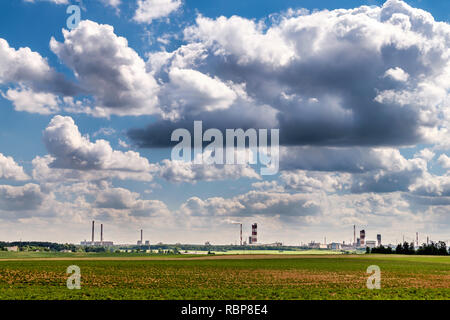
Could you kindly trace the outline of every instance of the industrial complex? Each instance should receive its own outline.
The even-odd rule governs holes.
[[[312,241],[306,244],[301,244],[300,247],[307,249],[347,250],[364,250],[367,248],[373,248],[382,246],[382,234],[376,234],[376,240],[368,240],[366,237],[366,229],[359,230],[359,237],[357,237],[356,226],[355,224],[353,227],[353,241],[347,242],[327,242],[324,236],[324,243]],[[237,222],[232,222],[232,224],[239,225],[239,246],[244,247],[252,246],[253,247],[283,247],[283,242],[267,243],[260,243],[258,240],[258,224],[256,223],[251,224],[251,230],[246,242],[243,238],[243,223]],[[105,241],[103,224],[100,224],[100,241],[95,241],[95,221],[92,221],[91,234],[91,241],[83,240],[79,245],[86,246],[90,246],[111,247],[115,246],[113,241]],[[140,237],[135,246],[140,247],[150,248],[150,240],[144,240],[144,230],[140,228]],[[419,235],[416,231],[414,245],[419,247]],[[384,244],[384,246],[391,247],[395,247],[397,244]],[[206,241],[204,246],[211,246],[210,242]],[[429,237],[425,243],[429,243]]]

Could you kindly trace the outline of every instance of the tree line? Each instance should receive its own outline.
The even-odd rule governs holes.
[[[373,248],[366,247],[366,253],[394,254],[417,255],[450,255],[450,249],[448,250],[445,242],[441,241],[438,242],[433,242],[429,244],[423,244],[416,250],[413,243],[404,242],[403,244],[398,244],[396,248],[387,247],[381,246]]]

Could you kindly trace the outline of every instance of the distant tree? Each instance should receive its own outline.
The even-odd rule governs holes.
[[[448,254],[447,250],[446,243],[442,241],[439,241],[437,251],[439,252],[436,254],[441,255],[446,255]]]
[[[372,248],[371,253],[389,254],[392,254],[393,252],[392,248],[390,247],[385,247],[382,245],[381,245],[378,247]]]

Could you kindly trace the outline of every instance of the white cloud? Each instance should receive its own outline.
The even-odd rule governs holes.
[[[0,153],[0,179],[4,179],[21,181],[30,179],[29,178],[29,176],[25,173],[23,168],[16,163],[12,157],[7,157]]]
[[[398,67],[394,68],[391,68],[385,72],[385,77],[389,77],[397,81],[404,82],[405,82],[408,80],[409,76],[404,70]]]
[[[119,139],[118,142],[119,145],[124,148],[129,149],[131,146],[126,142],[121,139]]]
[[[110,6],[116,8],[118,8],[121,4],[121,0],[101,0],[101,2],[105,5]]]
[[[67,169],[56,168],[52,165],[56,159],[49,155],[42,157],[38,156],[32,160],[33,170],[32,172],[33,178],[43,184],[59,185],[66,183],[74,183],[82,181],[96,181],[109,180],[114,178],[122,180],[151,181],[155,173],[153,170],[153,166],[151,164],[151,171],[139,171],[117,170],[93,170],[95,169],[89,170]]]
[[[184,108],[188,109],[191,114],[196,111],[201,112],[227,109],[237,99],[237,94],[227,85],[217,78],[212,78],[198,71],[190,69],[184,69],[172,68],[168,74],[170,82],[165,89],[170,111]]]
[[[48,65],[48,61],[38,53],[33,51],[27,47],[16,49],[12,48],[5,39],[0,38],[0,83],[5,85],[14,84],[25,85],[36,91],[40,91],[67,94],[75,93],[76,86],[67,82],[64,78]]]
[[[299,216],[316,215],[319,211],[318,194],[293,194],[262,191],[249,191],[248,193],[228,199],[218,197],[214,197],[203,200],[197,197],[193,197],[187,200],[180,208],[181,212],[191,216],[199,215],[236,217],[255,216]]]
[[[152,75],[146,72],[145,63],[133,49],[129,47],[126,38],[117,36],[114,32],[114,28],[109,25],[103,25],[87,20],[83,20],[76,29],[69,31],[63,29],[64,43],[59,43],[53,37],[50,42],[50,48],[63,62],[73,70],[82,87],[88,92],[93,95],[97,104],[91,112],[101,116],[108,116],[112,114],[121,115],[131,115],[136,116],[154,114],[158,113],[158,85]]]
[[[450,156],[449,158],[446,154],[442,154],[438,159],[438,162],[443,168],[450,169]]]
[[[443,197],[436,201],[436,199],[431,200],[429,204],[431,205],[442,204],[450,205],[450,176],[447,174],[440,176],[434,175],[430,173],[426,173],[424,176],[417,180],[417,182],[409,188],[412,194],[421,196],[438,197]],[[421,200],[424,201],[424,199]]]
[[[133,20],[139,23],[145,23],[150,24],[154,20],[168,16],[172,13],[179,9],[182,3],[181,0],[138,0],[137,4],[138,7],[133,18]]]
[[[434,158],[435,154],[434,152],[427,148],[421,150],[413,156],[416,158],[420,158],[424,159],[428,162],[432,160]]]
[[[31,51],[29,48],[21,48],[17,50],[11,48],[6,40],[0,38],[0,84],[7,84],[10,82],[35,82],[47,78],[51,75],[52,71],[47,62],[39,53]]]
[[[258,24],[253,21],[237,16],[233,16],[229,18],[220,17],[215,20],[200,16],[196,20],[197,26],[186,28],[185,33],[186,40],[199,40],[212,47],[215,55],[225,55],[230,54],[236,56],[239,64],[246,64],[255,60],[275,66],[284,66],[294,59],[296,55],[295,48],[285,38],[280,28],[275,27],[270,29],[264,34],[264,24]]]
[[[60,110],[59,105],[58,97],[51,93],[39,92],[35,92],[28,88],[23,87],[19,89],[8,89],[6,94],[1,93],[3,97],[11,101],[15,107],[15,111],[25,111],[31,113],[36,113],[46,115],[55,113]]]
[[[321,192],[321,191],[333,193],[338,191],[342,191],[349,188],[351,184],[351,175],[343,173],[314,172],[300,170],[296,170],[294,171],[285,171],[281,173],[281,179],[285,184],[287,189],[292,189],[304,192]]]
[[[203,164],[196,164],[195,161],[189,162],[165,159],[158,166],[159,175],[166,180],[177,183],[184,182],[191,183],[195,183],[199,181],[237,180],[242,178],[257,179],[262,179],[249,164],[226,164],[222,165],[216,164],[205,164],[209,161],[213,162],[210,158],[211,154],[204,153],[203,155],[197,155],[203,157]]]
[[[138,152],[130,151],[125,152],[113,150],[108,141],[104,140],[89,141],[88,137],[82,136],[72,118],[69,117],[55,116],[44,131],[44,141],[48,150],[53,158],[50,167],[63,169],[90,170],[120,171],[125,174],[130,173],[139,173],[148,174],[152,171],[152,167],[146,158],[141,157]]]
[[[94,138],[99,135],[110,136],[116,133],[116,130],[114,128],[108,127],[104,127],[102,128],[101,128],[93,134],[93,136]]]
[[[147,217],[155,215],[166,215],[170,213],[166,205],[162,202],[158,200],[141,200],[139,194],[123,188],[111,188],[103,191],[99,192],[94,203],[94,207],[101,209],[108,209],[127,210],[131,215],[136,216]]]

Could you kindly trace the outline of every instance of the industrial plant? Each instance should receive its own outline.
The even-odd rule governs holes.
[[[243,249],[248,250],[255,249],[272,248],[276,247],[279,248],[283,247],[285,250],[290,248],[305,249],[333,250],[340,251],[364,251],[369,248],[378,248],[383,246],[381,233],[376,234],[375,240],[367,239],[366,229],[359,230],[359,237],[357,237],[356,225],[353,225],[353,239],[348,242],[327,242],[325,236],[323,243],[314,241],[296,246],[283,246],[283,242],[265,243],[260,243],[258,239],[258,223],[251,224],[251,229],[249,229],[248,242],[244,240],[243,231],[243,222],[231,222],[232,224],[239,225],[239,245],[231,244],[233,247],[239,246]],[[144,240],[144,230],[140,228],[140,236],[135,245],[130,244],[126,245],[114,245],[113,241],[104,241],[104,229],[103,224],[100,224],[100,240],[96,242],[95,235],[95,221],[92,221],[91,230],[91,241],[83,240],[79,245],[89,247],[110,247],[112,251],[116,249],[122,252],[132,252],[135,250],[151,253],[149,240]],[[416,231],[414,242],[414,247],[419,248],[419,235]],[[208,241],[205,241],[204,249],[210,251],[209,248],[214,246]],[[172,246],[159,243],[154,246],[159,249]],[[395,244],[384,244],[385,247],[395,248]],[[179,249],[190,245],[175,244]],[[427,237],[426,245],[430,243],[429,237]],[[220,248],[220,244],[213,247]],[[405,241],[403,236],[403,243]]]
[[[86,246],[112,246],[114,245],[112,241],[104,241],[103,238],[103,224],[100,225],[100,241],[95,241],[95,221],[92,221],[92,228],[91,241],[87,241],[85,240],[80,243],[81,245]]]

